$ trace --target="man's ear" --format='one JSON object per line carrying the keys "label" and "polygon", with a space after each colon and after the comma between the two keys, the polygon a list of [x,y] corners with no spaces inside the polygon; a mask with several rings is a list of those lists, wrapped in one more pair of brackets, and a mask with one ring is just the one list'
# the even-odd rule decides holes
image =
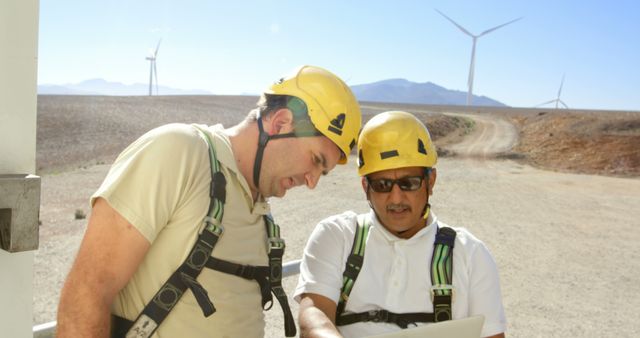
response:
{"label": "man's ear", "polygon": [[285,108],[280,108],[268,116],[265,122],[269,125],[268,135],[284,134],[293,132],[293,114],[289,109]]}
{"label": "man's ear", "polygon": [[367,193],[368,189],[368,182],[366,181],[366,177],[363,176],[361,179],[361,181],[362,187],[364,192]]}
{"label": "man's ear", "polygon": [[436,168],[432,168],[430,171],[429,180],[429,191],[431,196],[433,194],[433,190],[436,180],[437,175],[437,171]]}

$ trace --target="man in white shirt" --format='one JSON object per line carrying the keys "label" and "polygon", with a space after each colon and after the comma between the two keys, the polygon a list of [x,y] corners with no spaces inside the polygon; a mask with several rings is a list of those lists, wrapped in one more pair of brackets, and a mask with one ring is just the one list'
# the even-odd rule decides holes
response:
{"label": "man in white shirt", "polygon": [[300,303],[299,322],[302,337],[362,337],[394,331],[413,326],[478,315],[485,316],[482,337],[504,337],[506,322],[501,296],[497,266],[486,246],[465,229],[450,227],[439,221],[431,211],[429,201],[436,179],[437,154],[426,126],[410,113],[395,111],[378,114],[364,126],[358,141],[359,173],[371,209],[368,214],[358,215],[348,212],[330,217],[319,223],[310,237],[303,256],[299,281],[294,297]]}

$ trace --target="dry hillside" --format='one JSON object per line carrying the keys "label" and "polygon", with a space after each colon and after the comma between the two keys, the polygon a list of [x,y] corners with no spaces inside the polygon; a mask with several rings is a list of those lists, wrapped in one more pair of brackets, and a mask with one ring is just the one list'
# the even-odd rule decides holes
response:
{"label": "dry hillside", "polygon": [[[77,96],[39,95],[38,100],[37,158],[38,173],[43,174],[60,172],[90,165],[111,163],[115,158],[127,145],[152,128],[172,122],[214,124],[221,123],[227,127],[240,122],[255,105],[258,97],[244,96],[173,96],[139,97]],[[444,143],[452,141],[441,139],[446,135],[462,134],[469,125],[460,118],[425,112],[414,112],[430,126],[434,140],[440,140]],[[378,113],[389,109],[363,108],[365,120]]]}
{"label": "dry hillside", "polygon": [[570,172],[624,176],[640,176],[640,113],[626,113],[618,112],[594,114],[586,113],[564,113],[557,111],[548,113],[543,112],[533,115],[517,117],[512,119],[520,129],[520,141],[513,151],[525,155],[525,160],[529,163],[536,166]]}
{"label": "dry hillside", "polygon": [[[111,163],[123,148],[148,130],[166,123],[176,122],[232,125],[242,120],[248,111],[255,106],[257,98],[249,96],[169,96],[147,97],[69,96],[41,95],[38,100],[37,168],[39,173],[61,172],[67,170],[96,164]],[[506,118],[517,126],[520,140],[511,152],[503,155],[545,169],[583,173],[623,176],[640,176],[640,112],[610,112],[500,108],[474,108],[446,106],[409,105],[361,103],[365,121],[373,115],[386,110],[404,110],[412,112],[427,123],[438,148],[456,142],[473,128],[473,122],[467,119],[443,114],[449,112],[460,112],[470,114],[488,114]]]}

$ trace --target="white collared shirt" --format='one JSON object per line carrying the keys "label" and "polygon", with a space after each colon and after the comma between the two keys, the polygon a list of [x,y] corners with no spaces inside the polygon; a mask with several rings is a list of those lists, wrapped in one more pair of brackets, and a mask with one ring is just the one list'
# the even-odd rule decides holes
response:
{"label": "white collared shirt", "polygon": [[[345,313],[384,309],[396,313],[421,312],[432,312],[430,266],[437,226],[446,226],[434,216],[432,222],[409,239],[398,238],[385,229],[378,221],[372,210],[367,216],[372,224],[367,240],[363,266],[346,304]],[[480,314],[486,318],[481,336],[494,335],[506,331],[506,321],[501,296],[497,266],[486,246],[464,228],[455,228],[457,234],[453,254],[453,282],[455,295],[452,304],[453,320]],[[328,218],[319,223],[313,232],[304,251],[298,285],[293,296],[298,302],[302,293],[312,293],[322,295],[338,303],[346,261],[350,253],[357,224],[357,215],[351,211]],[[344,337],[361,337],[399,330],[398,325],[386,323],[362,322],[338,327]]]}

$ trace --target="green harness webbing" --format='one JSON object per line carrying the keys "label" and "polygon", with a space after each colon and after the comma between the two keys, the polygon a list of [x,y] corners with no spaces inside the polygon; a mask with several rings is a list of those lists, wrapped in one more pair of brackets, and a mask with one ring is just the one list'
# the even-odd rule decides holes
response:
{"label": "green harness webbing", "polygon": [[343,274],[343,284],[336,312],[336,325],[340,326],[369,321],[393,323],[404,329],[419,322],[438,322],[452,319],[451,306],[453,294],[452,277],[453,250],[456,233],[451,227],[439,227],[436,234],[430,272],[432,285],[431,292],[431,297],[434,309],[434,313],[395,313],[384,310],[377,310],[358,313],[343,314],[354,284],[363,264],[366,244],[371,223],[366,219],[366,215],[358,215],[356,231],[350,255],[347,260]]}
{"label": "green harness webbing", "polygon": [[218,259],[211,256],[212,251],[223,232],[222,222],[226,192],[226,180],[220,169],[220,165],[216,157],[215,149],[209,135],[198,127],[196,127],[208,144],[212,178],[210,188],[210,196],[211,200],[207,215],[204,219],[205,225],[189,255],[185,261],[169,278],[143,310],[133,323],[121,317],[113,316],[111,337],[125,337],[148,338],[154,333],[176,304],[187,288],[191,290],[203,312],[206,318],[217,311],[210,299],[206,290],[196,279],[205,266],[215,270],[258,282],[261,292],[263,309],[267,310],[271,308],[273,301],[271,294],[275,295],[283,310],[285,318],[285,336],[291,337],[296,335],[296,328],[286,295],[282,287],[282,258],[285,248],[284,240],[280,238],[280,230],[278,226],[270,215],[263,216],[268,237],[268,250],[269,266],[259,266],[243,265]]}

